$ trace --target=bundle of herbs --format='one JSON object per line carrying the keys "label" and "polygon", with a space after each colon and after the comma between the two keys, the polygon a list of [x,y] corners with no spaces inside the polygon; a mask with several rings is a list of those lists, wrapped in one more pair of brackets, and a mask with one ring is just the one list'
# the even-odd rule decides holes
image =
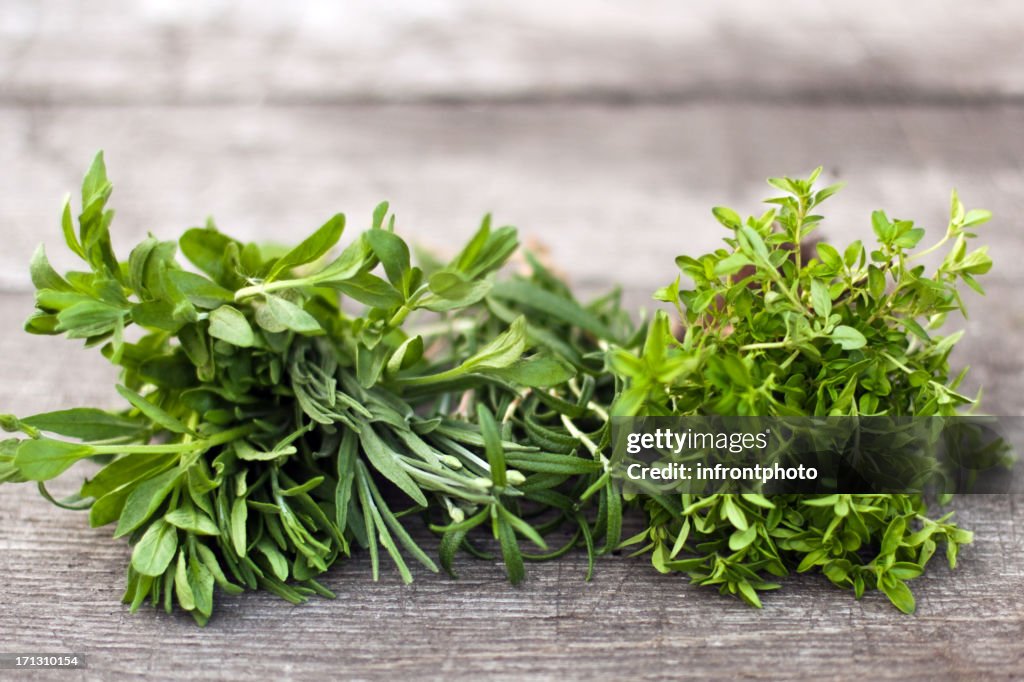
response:
{"label": "bundle of herbs", "polygon": [[[676,261],[695,288],[680,290],[680,278],[654,296],[675,306],[683,331],[673,330],[668,314],[660,311],[649,324],[635,324],[616,291],[585,305],[531,253],[516,254],[522,273],[511,275],[503,267],[518,250],[515,229],[484,223],[447,264],[425,256],[417,266],[382,203],[366,228],[332,259],[346,223],[338,214],[288,252],[242,243],[208,225],[186,231],[175,244],[148,237],[119,262],[110,243],[110,184],[99,154],[84,180],[77,231],[68,201],[61,216],[65,241],[89,270],[58,275],[40,248],[30,265],[37,305],[26,331],[84,340],[120,368],[121,411],[82,407],[25,417],[3,416],[0,425],[24,436],[0,442],[0,481],[36,481],[43,496],[64,507],[88,510],[92,526],[110,525],[133,545],[124,600],[135,610],[148,599],[170,610],[175,601],[203,624],[211,616],[215,587],[228,594],[261,587],[294,602],[331,593],[316,579],[357,547],[368,551],[376,578],[383,549],[407,582],[409,558],[437,571],[433,558],[414,538],[420,516],[439,537],[438,562],[451,575],[459,550],[488,557],[481,535],[494,538],[512,583],[524,578],[524,561],[552,559],[580,547],[590,557],[639,544],[660,571],[678,571],[760,606],[757,592],[790,570],[820,570],[836,585],[883,590],[902,611],[914,609],[905,581],[918,575],[942,542],[951,563],[971,535],[943,518],[930,519],[920,495],[729,495],[623,496],[608,459],[612,415],[762,414],[767,415],[950,414],[973,401],[956,391],[964,373],[951,377],[947,358],[958,337],[937,332],[948,312],[963,309],[956,287],[990,268],[984,249],[967,253],[966,241],[988,213],[966,212],[954,194],[950,226],[935,247],[912,254],[924,230],[875,212],[876,250],[854,243],[842,252],[823,242],[806,263],[800,248],[821,218],[811,211],[838,188],[812,189],[815,180],[772,179],[787,194],[766,214],[744,221],[727,208],[714,213],[730,233],[726,250]],[[101,464],[72,499],[53,500],[44,485],[82,459]],[[642,533],[622,541],[623,516],[632,510],[646,521]],[[931,274],[917,260],[948,244],[948,255]]]}
{"label": "bundle of herbs", "polygon": [[[728,233],[726,247],[697,258],[682,255],[675,261],[694,288],[681,290],[679,277],[654,297],[674,304],[686,330],[678,340],[665,313],[657,314],[641,350],[616,349],[609,354],[609,367],[627,383],[614,404],[614,414],[818,416],[950,416],[976,401],[957,391],[967,372],[950,373],[949,355],[962,332],[940,333],[949,312],[966,312],[957,285],[963,283],[983,294],[975,278],[992,267],[985,247],[968,251],[974,228],[992,217],[984,210],[967,212],[954,191],[947,230],[933,246],[914,251],[926,232],[908,220],[892,220],[881,210],[870,215],[876,243],[870,248],[856,240],[841,251],[826,242],[816,243],[816,256],[805,261],[802,247],[823,219],[815,210],[840,187],[835,185],[814,191],[820,168],[807,179],[772,178],[769,183],[787,194],[767,201],[773,208],[744,222],[734,210],[718,207],[712,212]],[[972,534],[949,523],[950,515],[929,519],[921,494],[781,496],[747,495],[651,497],[643,501],[649,527],[626,544],[643,543],[659,572],[682,571],[698,584],[715,586],[760,607],[759,591],[780,587],[767,576],[784,576],[793,566],[799,571],[819,570],[836,585],[853,588],[858,598],[869,588],[880,588],[901,611],[912,612],[916,605],[905,580],[920,576],[939,544],[944,544],[950,568],[955,566],[959,545],[971,542]],[[921,261],[940,251],[944,257],[931,271]]]}

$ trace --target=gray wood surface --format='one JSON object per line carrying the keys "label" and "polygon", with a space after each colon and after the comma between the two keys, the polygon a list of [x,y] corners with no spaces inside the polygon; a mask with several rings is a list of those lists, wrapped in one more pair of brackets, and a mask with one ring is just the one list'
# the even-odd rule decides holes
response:
{"label": "gray wood surface", "polygon": [[770,4],[754,0],[705,3],[641,0],[634,2],[431,0],[257,3],[242,0],[122,2],[107,0],[73,3],[66,0],[6,0],[0,6],[0,97],[29,104],[96,103],[321,103],[436,100],[450,102],[568,100],[630,102],[638,100],[687,101],[698,99],[793,101],[925,100],[940,103],[1024,96],[1021,61],[1022,9],[1014,0],[992,0],[967,6],[953,0],[864,0],[854,3],[823,3],[812,0],[780,0]]}
{"label": "gray wood surface", "polygon": [[[1024,415],[1024,299],[1024,234],[1018,224],[1024,204],[1024,4],[1003,0],[968,6],[951,0],[841,3],[743,0],[725,3],[433,0],[259,3],[231,1],[2,0],[0,18],[0,411],[23,414],[78,405],[117,405],[112,368],[71,341],[23,335],[19,326],[32,307],[26,263],[40,241],[60,268],[74,265],[59,240],[60,197],[75,190],[95,150],[105,148],[115,191],[114,243],[125,249],[149,231],[168,239],[212,214],[222,228],[247,239],[291,241],[340,209],[361,225],[381,198],[391,200],[404,233],[437,250],[469,234],[486,211],[549,248],[553,259],[577,287],[595,292],[621,282],[632,305],[649,305],[649,292],[675,277],[673,255],[713,249],[722,235],[708,210],[719,203],[758,213],[767,175],[804,173],[823,163],[825,179],[850,183],[830,205],[822,233],[837,242],[870,237],[870,210],[916,219],[934,239],[944,230],[949,191],[955,185],[968,206],[990,208],[997,218],[983,230],[995,261],[986,299],[971,295],[967,335],[953,360],[972,366],[969,389],[984,387],[987,412]],[[410,587],[388,572],[374,584],[365,555],[339,565],[325,580],[339,597],[295,607],[263,593],[223,599],[209,627],[198,630],[187,616],[145,610],[131,617],[119,603],[128,548],[78,514],[50,507],[31,486],[0,487],[0,651],[85,652],[89,671],[34,676],[43,679],[161,679],[630,678],[1023,679],[1024,666],[1024,498],[976,496],[957,500],[958,519],[977,535],[954,573],[939,565],[913,584],[919,613],[903,617],[877,593],[857,602],[819,577],[795,576],[758,611],[653,570],[644,559],[603,558],[590,584],[580,554],[531,568],[525,584],[509,588],[499,565],[465,558],[458,581],[419,571]],[[79,465],[54,489],[70,493],[89,465]]]}

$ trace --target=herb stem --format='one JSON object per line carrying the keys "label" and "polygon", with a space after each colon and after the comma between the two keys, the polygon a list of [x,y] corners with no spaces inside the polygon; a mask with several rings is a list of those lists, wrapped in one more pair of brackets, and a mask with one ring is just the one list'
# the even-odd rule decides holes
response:
{"label": "herb stem", "polygon": [[460,332],[470,331],[477,328],[478,324],[475,320],[467,319],[453,319],[413,328],[408,331],[409,337],[419,336],[426,338],[442,335],[449,334],[453,335]]}
{"label": "herb stem", "polygon": [[402,378],[397,380],[399,384],[406,386],[428,386],[436,383],[440,383],[458,378],[466,373],[462,366],[458,366],[435,374],[414,377]]}
{"label": "herb stem", "polygon": [[308,278],[299,278],[301,279],[277,280],[279,281],[266,282],[241,288],[235,292],[234,299],[237,302],[254,296],[261,295],[275,291],[304,286],[315,282],[316,281]]}
{"label": "herb stem", "polygon": [[907,260],[909,262],[917,260],[926,256],[934,252],[940,248],[952,237],[953,231],[953,227],[951,224],[942,238],[937,242],[931,246],[908,257]]}
{"label": "herb stem", "polygon": [[761,350],[783,348],[789,347],[792,343],[789,339],[777,342],[768,342],[748,344],[739,347],[740,351]]}
{"label": "herb stem", "polygon": [[600,448],[584,433],[577,427],[567,415],[561,413],[560,417],[563,424],[571,435],[581,441],[581,442],[595,459],[604,459],[600,452]]}
{"label": "herb stem", "polygon": [[257,430],[255,425],[244,425],[216,433],[205,439],[189,442],[162,444],[132,445],[97,445],[91,446],[92,453],[96,455],[117,454],[180,454],[209,448],[224,444],[245,436]]}

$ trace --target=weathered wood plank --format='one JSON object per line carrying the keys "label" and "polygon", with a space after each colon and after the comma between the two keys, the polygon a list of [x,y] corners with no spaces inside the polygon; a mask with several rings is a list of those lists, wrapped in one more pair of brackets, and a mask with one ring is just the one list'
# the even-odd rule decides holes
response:
{"label": "weathered wood plank", "polygon": [[896,4],[882,0],[838,4],[796,0],[768,4],[754,0],[725,3],[682,4],[659,0],[628,3],[472,2],[465,0],[389,3],[360,2],[326,3],[309,0],[254,6],[243,1],[126,3],[104,0],[76,4],[65,0],[8,0],[0,6],[0,100],[39,103],[234,103],[514,99],[680,100],[709,99],[790,101],[795,98],[857,102],[877,99],[948,101],[1023,96],[1024,64],[1019,52],[1024,9],[1010,0],[983,3],[966,12],[960,2],[917,0]]}
{"label": "weathered wood plank", "polygon": [[557,562],[530,567],[529,580],[517,589],[506,585],[499,565],[464,558],[457,582],[419,570],[411,587],[386,572],[380,583],[370,582],[367,558],[361,555],[332,571],[324,582],[339,595],[336,601],[318,600],[297,608],[263,593],[221,600],[217,617],[202,631],[181,613],[171,616],[146,609],[132,617],[118,602],[128,550],[104,531],[86,529],[83,516],[52,509],[28,487],[5,491],[0,503],[5,529],[0,539],[3,650],[74,651],[88,654],[92,679],[147,674],[163,679],[234,679],[252,674],[276,678],[393,678],[398,675],[468,679],[484,674],[510,680],[524,676],[658,679],[683,674],[699,678],[857,677],[914,679],[1016,677],[1024,664],[1024,599],[1021,595],[1021,505],[1003,498],[961,500],[959,518],[979,536],[952,574],[940,566],[913,584],[920,608],[916,617],[901,616],[877,593],[858,602],[819,578],[794,577],[758,611],[653,570],[644,559],[602,558],[593,582],[584,583],[585,562],[577,553]]}

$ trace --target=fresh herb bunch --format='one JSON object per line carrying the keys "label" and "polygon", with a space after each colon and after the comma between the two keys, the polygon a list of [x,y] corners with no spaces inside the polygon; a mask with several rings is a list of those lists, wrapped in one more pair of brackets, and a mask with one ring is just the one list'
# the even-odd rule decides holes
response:
{"label": "fresh herb bunch", "polygon": [[[382,546],[406,581],[411,580],[407,557],[438,570],[408,530],[408,519],[421,514],[439,536],[439,565],[452,575],[458,550],[488,558],[488,540],[495,540],[512,583],[524,578],[524,561],[552,559],[581,546],[588,553],[590,577],[596,556],[639,543],[660,571],[681,571],[759,606],[757,591],[774,587],[766,576],[819,568],[834,582],[861,592],[877,585],[905,612],[914,606],[904,581],[919,574],[941,541],[952,563],[970,534],[941,519],[930,520],[918,495],[623,497],[608,462],[611,415],[751,414],[756,415],[949,414],[972,401],[956,391],[964,373],[951,380],[947,357],[958,336],[937,334],[947,312],[963,308],[955,285],[989,269],[984,249],[966,253],[971,227],[989,219],[987,212],[965,212],[954,194],[952,221],[943,240],[929,250],[911,254],[924,231],[876,212],[872,218],[880,246],[869,254],[859,242],[840,252],[824,242],[806,263],[800,249],[821,219],[811,211],[838,188],[811,190],[815,179],[770,181],[788,193],[771,212],[744,222],[728,208],[714,211],[729,233],[726,250],[676,261],[695,288],[680,291],[680,277],[655,295],[674,304],[685,330],[678,338],[665,312],[637,326],[615,290],[586,305],[532,253],[522,253],[519,274],[496,277],[518,247],[514,228],[491,229],[490,219],[448,264],[423,255],[417,267],[382,203],[366,228],[334,260],[327,257],[343,235],[344,217],[335,216],[295,248],[283,253],[236,241],[210,225],[186,231],[176,243],[147,238],[122,263],[110,243],[109,183],[100,154],[84,180],[78,231],[66,202],[62,219],[65,241],[89,268],[59,276],[39,249],[31,264],[37,311],[25,325],[28,332],[81,338],[122,369],[118,392],[129,405],[120,412],[80,408],[26,417],[1,416],[0,426],[28,437],[0,442],[0,481],[37,481],[42,495],[62,506],[88,510],[93,526],[112,525],[133,544],[125,601],[135,610],[148,598],[170,610],[174,601],[204,624],[212,612],[214,586],[227,593],[262,587],[296,603],[327,591],[316,578],[357,546],[368,550],[376,579]],[[44,484],[84,458],[104,464],[72,499],[54,501]],[[647,521],[643,532],[622,542],[623,518],[633,508]],[[915,260],[952,241],[948,256],[931,275]],[[194,269],[178,264],[179,249]],[[524,552],[523,538],[540,549]]]}
{"label": "fresh herb bunch", "polygon": [[[375,578],[380,545],[389,553],[405,580],[412,580],[402,552],[435,571],[434,562],[411,538],[384,489],[448,520],[442,557],[447,568],[468,527],[490,519],[514,581],[523,574],[517,534],[543,547],[543,535],[518,516],[522,500],[550,500],[567,476],[595,465],[506,440],[487,406],[481,403],[470,419],[452,405],[452,397],[484,387],[496,406],[511,404],[523,390],[563,384],[576,373],[573,365],[548,352],[526,354],[533,343],[523,316],[511,316],[482,335],[469,316],[491,288],[493,274],[518,247],[513,228],[491,229],[489,218],[453,261],[426,272],[415,266],[383,203],[374,213],[372,224],[331,262],[324,258],[341,237],[345,217],[336,215],[295,248],[274,257],[219,232],[212,224],[185,232],[177,244],[146,238],[124,262],[116,259],[108,233],[113,214],[106,206],[111,189],[100,154],[85,177],[77,234],[68,201],[63,210],[64,239],[90,270],[57,275],[40,248],[31,262],[37,311],[26,324],[28,332],[83,339],[122,369],[118,391],[129,406],[119,413],[83,407],[24,418],[4,417],[1,425],[30,437],[3,442],[0,478],[10,481],[33,480],[48,498],[44,484],[81,459],[94,458],[106,463],[64,506],[88,509],[92,526],[116,523],[115,537],[127,536],[133,546],[125,600],[135,609],[148,597],[170,609],[174,600],[203,624],[212,612],[214,584],[229,593],[260,586],[296,603],[315,593],[330,594],[315,579],[356,544],[369,549]],[[434,321],[417,332],[406,321],[419,310],[434,314]],[[358,316],[341,310],[342,297],[366,306]],[[175,258],[178,247],[199,273],[181,267]]]}
{"label": "fresh herb bunch", "polygon": [[[870,216],[877,243],[869,248],[857,240],[841,251],[827,242],[816,243],[816,257],[805,259],[802,248],[823,219],[816,209],[841,186],[814,189],[820,168],[807,179],[773,178],[769,183],[786,194],[766,201],[773,206],[766,213],[743,220],[731,208],[715,208],[713,214],[727,231],[726,247],[700,257],[679,256],[680,277],[656,293],[654,298],[674,304],[685,329],[677,338],[664,311],[655,317],[641,350],[618,349],[609,354],[609,366],[628,381],[614,405],[613,414],[694,415],[843,415],[946,416],[975,401],[957,391],[967,372],[951,373],[948,356],[963,332],[940,333],[949,311],[966,312],[957,286],[962,283],[983,294],[975,278],[992,267],[985,248],[967,249],[975,227],[991,219],[988,211],[967,211],[953,192],[949,223],[942,238],[927,249],[915,250],[926,232],[909,220],[893,220],[880,210]],[[779,587],[766,577],[818,569],[837,586],[852,587],[859,598],[867,588],[880,588],[901,611],[914,611],[914,600],[904,581],[920,575],[941,542],[953,567],[959,546],[971,542],[971,534],[947,522],[950,515],[931,520],[919,495],[829,495],[825,496],[685,495],[674,498],[652,497],[644,501],[649,527],[630,541],[643,544],[658,571],[685,571],[697,584],[714,585],[760,607],[757,591]],[[938,267],[928,269],[924,258],[946,248]],[[692,281],[694,288],[679,288],[682,275]]]}

